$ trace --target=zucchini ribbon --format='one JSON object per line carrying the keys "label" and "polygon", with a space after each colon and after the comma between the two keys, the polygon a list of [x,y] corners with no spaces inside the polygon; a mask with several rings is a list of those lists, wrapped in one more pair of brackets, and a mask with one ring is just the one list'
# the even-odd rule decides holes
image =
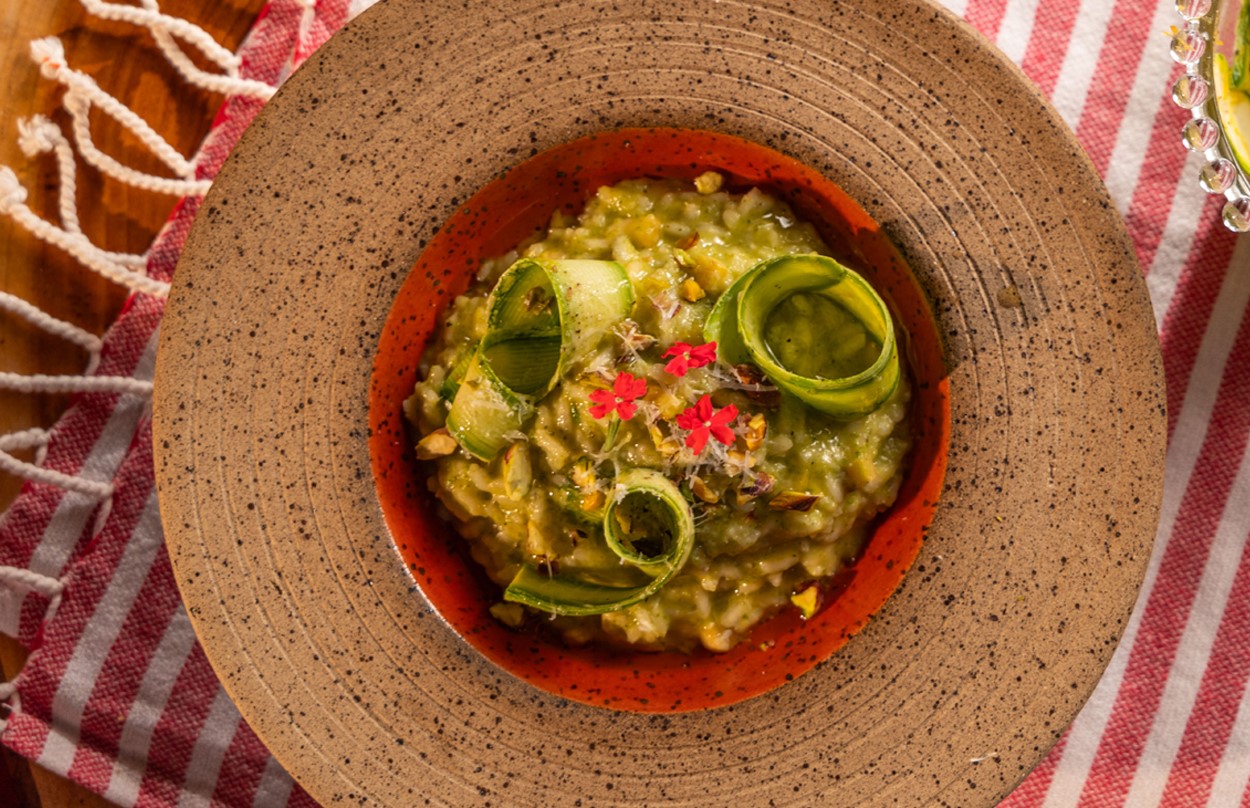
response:
{"label": "zucchini ribbon", "polygon": [[510,442],[509,435],[522,429],[532,415],[535,403],[550,392],[570,365],[586,357],[613,326],[630,314],[634,301],[633,289],[625,270],[616,262],[592,260],[559,260],[548,262],[522,258],[507,269],[499,279],[487,303],[487,331],[458,382],[446,423],[447,430],[467,452],[488,461]]}
{"label": "zucchini ribbon", "polygon": [[[806,254],[783,256],[763,261],[733,283],[715,304],[704,325],[704,340],[718,343],[721,360],[734,364],[751,361],[778,387],[816,409],[837,417],[849,419],[870,413],[887,400],[898,385],[900,370],[893,322],[885,302],[860,275],[827,256]],[[872,364],[860,371],[837,379],[800,373],[785,366],[764,338],[769,317],[780,304],[796,294],[820,295],[835,303],[860,324],[881,349]]]}
{"label": "zucchini ribbon", "polygon": [[626,608],[651,596],[667,583],[686,563],[692,550],[695,530],[691,508],[675,484],[659,472],[651,469],[635,468],[620,473],[616,481],[617,492],[608,504],[603,519],[603,532],[607,545],[624,566],[637,570],[648,581],[630,586],[611,584],[571,575],[549,575],[530,565],[524,565],[504,593],[504,599],[558,615],[578,616],[603,614]]}

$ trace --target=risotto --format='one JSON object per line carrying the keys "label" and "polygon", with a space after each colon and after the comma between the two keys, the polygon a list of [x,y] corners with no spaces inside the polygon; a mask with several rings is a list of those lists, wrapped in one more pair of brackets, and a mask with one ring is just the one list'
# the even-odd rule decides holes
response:
{"label": "risotto", "polygon": [[727,651],[763,619],[790,607],[809,617],[822,605],[832,581],[861,555],[874,517],[895,500],[910,444],[907,416],[909,391],[886,306],[859,276],[833,260],[813,227],[759,188],[735,194],[711,171],[693,181],[633,180],[600,189],[575,221],[557,212],[545,233],[506,255],[484,262],[475,285],[453,302],[422,362],[422,378],[404,409],[418,434],[417,456],[430,464],[429,483],[478,563],[502,590],[494,617],[513,627],[542,622],[575,643],[605,642],[642,648]]}

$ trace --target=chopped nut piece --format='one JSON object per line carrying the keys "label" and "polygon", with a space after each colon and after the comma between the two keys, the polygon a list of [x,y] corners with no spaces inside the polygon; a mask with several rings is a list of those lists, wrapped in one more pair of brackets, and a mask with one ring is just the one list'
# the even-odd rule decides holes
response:
{"label": "chopped nut piece", "polygon": [[520,500],[527,496],[531,489],[533,477],[530,455],[527,446],[522,443],[514,443],[505,450],[501,463],[501,469],[506,493],[511,499]]}
{"label": "chopped nut piece", "polygon": [[537,558],[544,558],[551,548],[551,543],[548,537],[544,532],[538,521],[530,520],[526,527],[526,534],[521,543],[524,552]]}
{"label": "chopped nut piece", "polygon": [[648,214],[631,222],[627,230],[633,243],[639,248],[646,249],[656,246],[659,242],[662,232],[662,225],[659,219],[653,214]]}
{"label": "chopped nut piece", "polygon": [[732,279],[727,268],[704,250],[698,249],[687,254],[692,264],[689,270],[696,281],[704,290],[708,290],[718,294],[726,289]]}
{"label": "chopped nut piece", "polygon": [[606,498],[603,492],[599,490],[594,490],[587,494],[583,499],[581,505],[582,509],[589,513],[594,513],[600,510],[605,504]]}
{"label": "chopped nut piece", "polygon": [[809,512],[822,495],[803,492],[785,491],[770,500],[769,507],[775,510]]}
{"label": "chopped nut piece", "polygon": [[429,460],[449,455],[458,448],[457,442],[450,434],[446,428],[440,428],[423,437],[416,445],[415,449],[417,460]]}
{"label": "chopped nut piece", "polygon": [[661,417],[667,420],[675,419],[677,415],[683,412],[687,408],[687,403],[667,389],[660,388],[655,399],[655,403],[659,409]]}
{"label": "chopped nut piece", "polygon": [[681,446],[678,441],[670,437],[665,437],[663,433],[658,426],[651,424],[648,428],[649,434],[655,447],[666,459],[670,458],[680,450]]}
{"label": "chopped nut piece", "polygon": [[701,194],[706,195],[714,193],[722,188],[724,183],[724,177],[720,173],[713,171],[707,171],[695,178],[694,183],[696,190]]}
{"label": "chopped nut piece", "polygon": [[743,505],[770,491],[775,483],[774,478],[769,474],[761,472],[753,476],[750,482],[743,485],[736,493],[735,497],[737,505]]}
{"label": "chopped nut piece", "polygon": [[774,408],[780,405],[780,392],[756,365],[743,363],[733,366],[732,370],[735,378],[742,386],[746,396],[753,401],[769,408]]}
{"label": "chopped nut piece", "polygon": [[705,297],[706,294],[701,286],[692,278],[687,278],[680,284],[680,294],[682,298],[689,302],[695,302]]}
{"label": "chopped nut piece", "polygon": [[627,536],[631,533],[632,525],[632,521],[623,509],[618,508],[614,512],[615,517],[622,534]]}
{"label": "chopped nut piece", "polygon": [[735,364],[732,369],[735,379],[742,384],[747,385],[771,385],[761,369],[755,365],[747,363]]}
{"label": "chopped nut piece", "polygon": [[735,449],[727,451],[726,456],[729,464],[741,470],[749,469],[754,467],[756,463],[756,458],[752,455],[740,450]]}
{"label": "chopped nut piece", "polygon": [[760,447],[763,443],[767,428],[765,416],[761,413],[755,413],[748,421],[746,433],[744,437],[745,443],[747,448],[752,451]]}
{"label": "chopped nut piece", "polygon": [[674,245],[678,250],[688,250],[694,247],[699,242],[700,236],[699,232],[697,230],[692,232]]}
{"label": "chopped nut piece", "polygon": [[490,614],[498,621],[512,628],[518,628],[523,624],[525,616],[524,607],[518,603],[500,602],[492,605],[489,609]]}
{"label": "chopped nut piece", "polygon": [[696,475],[691,477],[691,490],[694,495],[701,500],[709,504],[715,504],[719,502],[721,497],[717,492],[707,486],[707,484],[698,476]]}
{"label": "chopped nut piece", "polygon": [[526,294],[523,301],[525,308],[531,312],[538,312],[550,307],[554,299],[548,294],[546,289],[537,286],[530,289]]}
{"label": "chopped nut piece", "polygon": [[820,596],[819,588],[813,583],[800,592],[791,595],[790,600],[794,605],[800,609],[802,616],[804,620],[810,619],[816,612],[819,606]]}
{"label": "chopped nut piece", "polygon": [[594,471],[592,462],[587,458],[583,458],[575,463],[571,472],[571,477],[574,483],[580,488],[584,490],[588,490],[593,489],[597,481],[597,476]]}
{"label": "chopped nut piece", "polygon": [[597,388],[608,389],[612,387],[616,375],[605,368],[597,368],[582,375],[581,380],[585,382],[592,387]]}

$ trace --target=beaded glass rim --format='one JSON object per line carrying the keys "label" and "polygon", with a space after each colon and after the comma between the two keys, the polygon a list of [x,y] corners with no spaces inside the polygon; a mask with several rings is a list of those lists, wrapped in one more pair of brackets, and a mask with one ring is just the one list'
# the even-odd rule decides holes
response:
{"label": "beaded glass rim", "polygon": [[1171,39],[1171,57],[1186,70],[1173,85],[1172,98],[1177,105],[1191,113],[1191,119],[1182,128],[1182,140],[1188,150],[1202,154],[1207,159],[1199,173],[1199,184],[1207,193],[1223,195],[1227,199],[1222,211],[1223,222],[1231,230],[1238,232],[1250,231],[1250,177],[1237,160],[1224,128],[1225,124],[1215,96],[1214,69],[1215,43],[1219,43],[1218,28],[1227,7],[1245,0],[1176,0],[1176,8],[1184,22]]}

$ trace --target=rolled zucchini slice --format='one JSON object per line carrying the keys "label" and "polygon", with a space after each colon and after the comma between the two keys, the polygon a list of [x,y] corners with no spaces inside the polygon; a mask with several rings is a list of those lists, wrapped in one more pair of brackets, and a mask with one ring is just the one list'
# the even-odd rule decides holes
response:
{"label": "rolled zucchini slice", "polygon": [[704,340],[717,342],[720,359],[730,364],[753,362],[779,387],[817,410],[848,420],[873,411],[888,399],[898,385],[900,370],[893,320],[884,301],[860,275],[824,255],[787,255],[761,262],[732,284],[715,304],[704,326]]}
{"label": "rolled zucchini slice", "polygon": [[521,258],[504,272],[488,299],[487,331],[457,387],[446,423],[449,432],[467,452],[488,461],[512,441],[509,435],[523,428],[533,413],[534,404],[552,390],[567,369],[593,351],[604,333],[629,315],[634,303],[633,289],[625,270],[614,261],[562,260],[547,262]]}
{"label": "rolled zucchini slice", "polygon": [[[634,585],[616,585],[572,575],[549,575],[530,565],[524,565],[504,593],[504,599],[558,615],[578,616],[602,614],[626,608],[655,594],[685,565],[693,548],[694,522],[690,507],[675,484],[658,471],[647,469],[629,469],[617,477],[615,495],[609,503],[603,518],[603,532],[607,545],[625,566],[635,570],[643,581]],[[607,575],[620,574],[614,568]]]}

